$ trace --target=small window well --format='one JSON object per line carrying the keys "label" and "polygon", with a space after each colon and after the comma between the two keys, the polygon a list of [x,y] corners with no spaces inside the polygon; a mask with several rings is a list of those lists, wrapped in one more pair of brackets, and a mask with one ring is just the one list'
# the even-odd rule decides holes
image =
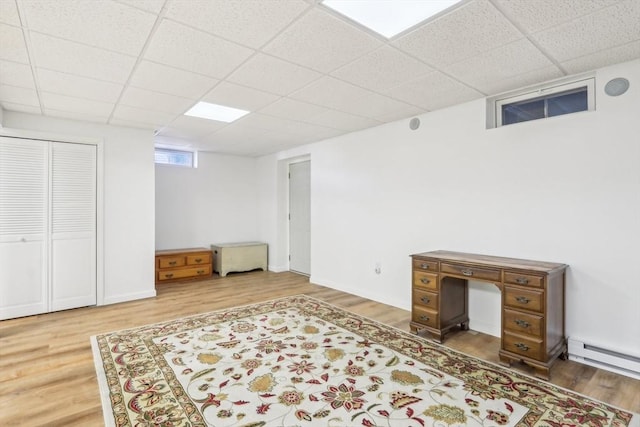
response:
{"label": "small window well", "polygon": [[595,110],[594,93],[594,79],[590,78],[572,82],[545,86],[537,89],[493,98],[488,100],[492,107],[494,117],[488,118],[488,128],[504,126],[534,120],[585,111]]}
{"label": "small window well", "polygon": [[196,168],[196,153],[192,151],[155,147],[155,164],[161,164]]}

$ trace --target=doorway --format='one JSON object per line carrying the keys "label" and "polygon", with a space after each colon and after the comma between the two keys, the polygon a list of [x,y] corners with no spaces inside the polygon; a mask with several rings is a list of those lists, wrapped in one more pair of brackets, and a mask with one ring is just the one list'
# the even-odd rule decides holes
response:
{"label": "doorway", "polygon": [[294,163],[289,164],[289,270],[309,276],[310,272],[310,186],[310,160]]}

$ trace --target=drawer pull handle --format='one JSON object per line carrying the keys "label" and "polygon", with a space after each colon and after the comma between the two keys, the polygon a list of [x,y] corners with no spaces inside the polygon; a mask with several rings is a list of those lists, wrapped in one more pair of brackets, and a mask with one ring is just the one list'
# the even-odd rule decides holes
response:
{"label": "drawer pull handle", "polygon": [[527,285],[529,283],[529,279],[520,277],[521,278],[517,278],[516,281],[517,283],[523,285]]}
{"label": "drawer pull handle", "polygon": [[165,278],[171,278],[173,277],[173,273],[167,273],[166,275],[165,273]]}
{"label": "drawer pull handle", "polygon": [[425,278],[421,278],[421,282],[424,284],[428,284],[432,281],[429,279]]}
{"label": "drawer pull handle", "polygon": [[516,319],[515,322],[517,325],[523,328],[529,328],[530,324],[526,321],[520,319]]}
{"label": "drawer pull handle", "polygon": [[529,348],[526,344],[522,343],[516,343],[515,346],[519,349],[523,351],[528,351],[529,349]]}
{"label": "drawer pull handle", "polygon": [[430,299],[426,297],[422,297],[421,300],[424,304],[428,304],[430,301]]}
{"label": "drawer pull handle", "polygon": [[195,259],[196,264],[197,263],[201,263],[202,262],[202,258],[199,258]]}
{"label": "drawer pull handle", "polygon": [[428,270],[429,269],[429,265],[425,263],[422,263],[420,266],[421,270],[422,269]]}
{"label": "drawer pull handle", "polygon": [[420,315],[420,320],[424,321],[426,321],[424,322],[429,321],[430,318],[427,316],[422,315],[421,317]]}
{"label": "drawer pull handle", "polygon": [[168,264],[173,266],[174,265],[178,264],[177,263],[177,261],[170,261]]}
{"label": "drawer pull handle", "polygon": [[461,273],[465,276],[471,276],[473,275],[473,271],[469,269],[465,269],[461,270]]}
{"label": "drawer pull handle", "polygon": [[205,273],[205,270],[197,270],[197,274],[200,275]]}
{"label": "drawer pull handle", "polygon": [[527,304],[531,300],[526,297],[523,296],[519,296],[515,298],[517,302],[521,303],[522,304]]}

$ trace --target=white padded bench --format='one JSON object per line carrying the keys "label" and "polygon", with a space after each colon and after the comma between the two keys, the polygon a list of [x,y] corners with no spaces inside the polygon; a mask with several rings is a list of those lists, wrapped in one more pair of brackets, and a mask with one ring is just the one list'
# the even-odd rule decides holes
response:
{"label": "white padded bench", "polygon": [[258,242],[241,242],[237,243],[230,243],[212,244],[211,249],[214,257],[213,268],[222,277],[226,276],[228,272],[243,272],[258,269],[267,270],[267,244]]}

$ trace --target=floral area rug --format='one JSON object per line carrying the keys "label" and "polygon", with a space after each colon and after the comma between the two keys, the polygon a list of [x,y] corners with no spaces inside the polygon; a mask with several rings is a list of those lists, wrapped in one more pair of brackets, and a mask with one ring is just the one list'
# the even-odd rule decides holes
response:
{"label": "floral area rug", "polygon": [[638,416],[483,361],[459,353],[416,336],[359,316],[307,296],[300,295],[92,337],[92,343],[107,426],[214,426],[218,427],[301,426],[482,426],[628,426],[638,423]]}

